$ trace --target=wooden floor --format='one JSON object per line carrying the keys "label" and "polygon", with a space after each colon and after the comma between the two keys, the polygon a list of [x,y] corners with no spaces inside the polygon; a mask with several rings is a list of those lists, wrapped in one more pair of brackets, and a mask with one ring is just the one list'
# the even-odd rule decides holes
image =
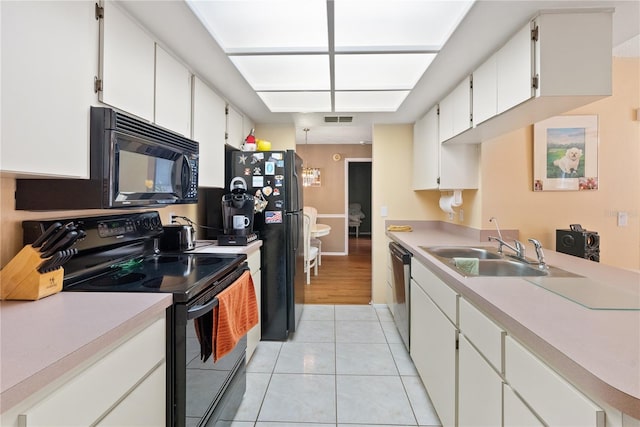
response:
{"label": "wooden floor", "polygon": [[360,236],[359,238],[349,237],[349,256],[322,256],[322,263],[319,267],[318,276],[314,276],[312,269],[311,276],[311,284],[305,286],[305,304],[369,304],[371,300],[372,269],[371,262],[371,240],[369,236]]}

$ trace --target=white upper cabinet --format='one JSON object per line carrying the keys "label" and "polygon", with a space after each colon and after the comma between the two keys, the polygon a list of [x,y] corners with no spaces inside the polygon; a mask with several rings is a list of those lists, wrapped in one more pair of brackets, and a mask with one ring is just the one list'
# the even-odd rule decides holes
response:
{"label": "white upper cabinet", "polygon": [[98,72],[99,25],[95,17],[95,4],[91,2],[63,2],[1,1],[0,5],[1,13],[1,43],[2,81],[0,171],[6,175],[22,177],[48,176],[82,178],[89,178],[89,111],[91,105],[97,105],[97,96],[94,91],[94,80]]}
{"label": "white upper cabinet", "polygon": [[104,103],[152,122],[154,118],[154,81],[155,59],[155,43],[151,36],[140,26],[112,1],[104,1],[104,19],[101,20],[103,28],[102,33],[102,64],[101,77],[103,89],[100,93],[100,100]]}
{"label": "white upper cabinet", "polygon": [[155,79],[155,123],[161,126],[187,137],[191,137],[191,73],[184,65],[156,44]]}
{"label": "white upper cabinet", "polygon": [[438,189],[439,165],[439,148],[440,146],[438,138],[438,117],[437,106],[434,106],[426,115],[421,118],[414,124],[413,147],[413,190]]}
{"label": "white upper cabinet", "polygon": [[439,189],[443,190],[462,189],[478,189],[479,163],[480,149],[475,145],[449,145],[440,143],[439,132],[438,108],[436,106],[415,123],[413,141],[413,190],[428,190]]}
{"label": "white upper cabinet", "polygon": [[501,113],[529,99],[533,96],[532,80],[533,76],[532,50],[533,46],[531,29],[528,24],[515,34],[496,54],[497,98],[497,114]]}
{"label": "white upper cabinet", "polygon": [[199,78],[194,76],[193,81],[193,139],[199,143],[200,166],[199,171],[199,186],[224,188],[225,172],[225,133],[226,119],[225,110],[226,102],[221,98]]}
{"label": "white upper cabinet", "polygon": [[[562,10],[541,13],[524,26],[515,34],[492,56],[473,72],[473,115],[474,127],[463,132],[450,135],[448,126],[440,139],[448,144],[475,144],[585,105],[612,94],[612,10],[582,9],[578,12]],[[492,116],[494,100],[497,108]],[[490,81],[495,75],[495,85]]]}
{"label": "white upper cabinet", "polygon": [[471,90],[470,77],[467,77],[457,85],[455,89],[446,96],[440,103],[439,136],[440,142],[446,141],[452,137],[463,132],[471,127]]}
{"label": "white upper cabinet", "polygon": [[239,112],[232,107],[234,106],[228,105],[227,124],[227,139],[226,143],[236,148],[241,148],[248,133],[244,133],[243,119],[243,115]]}
{"label": "white upper cabinet", "polygon": [[498,103],[497,98],[498,91],[497,86],[497,54],[494,54],[473,72],[472,106],[473,122],[476,126],[481,123],[497,114],[497,107]]}

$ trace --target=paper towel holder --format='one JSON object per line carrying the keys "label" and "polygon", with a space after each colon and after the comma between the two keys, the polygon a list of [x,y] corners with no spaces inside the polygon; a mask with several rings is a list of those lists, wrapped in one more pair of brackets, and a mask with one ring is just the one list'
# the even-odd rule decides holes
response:
{"label": "paper towel holder", "polygon": [[439,203],[441,209],[445,212],[450,213],[454,213],[453,208],[461,206],[463,201],[462,198],[462,190],[453,190],[453,195],[445,195],[446,192],[444,191],[441,192],[441,197]]}

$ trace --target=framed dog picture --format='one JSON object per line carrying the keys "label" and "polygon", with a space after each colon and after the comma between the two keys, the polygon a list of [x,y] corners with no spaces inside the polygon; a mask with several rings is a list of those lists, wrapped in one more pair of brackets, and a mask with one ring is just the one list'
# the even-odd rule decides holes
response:
{"label": "framed dog picture", "polygon": [[563,191],[598,190],[598,115],[568,115],[566,116],[556,116],[534,124],[534,166],[533,191]]}

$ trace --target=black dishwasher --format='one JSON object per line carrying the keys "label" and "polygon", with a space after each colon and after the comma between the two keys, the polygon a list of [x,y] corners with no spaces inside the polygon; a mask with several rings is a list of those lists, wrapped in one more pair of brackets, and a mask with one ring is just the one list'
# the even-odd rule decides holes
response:
{"label": "black dishwasher", "polygon": [[399,244],[394,242],[390,242],[389,247],[391,258],[393,274],[391,311],[397,328],[408,351],[410,348],[410,292],[411,260],[412,254]]}

